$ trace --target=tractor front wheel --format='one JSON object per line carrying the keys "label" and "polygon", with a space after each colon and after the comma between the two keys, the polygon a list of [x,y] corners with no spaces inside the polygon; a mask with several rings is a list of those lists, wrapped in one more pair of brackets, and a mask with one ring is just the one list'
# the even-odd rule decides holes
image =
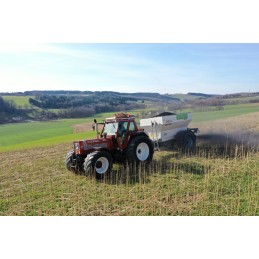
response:
{"label": "tractor front wheel", "polygon": [[74,150],[70,150],[67,155],[65,161],[66,168],[70,171],[71,171],[75,172],[76,170],[76,166],[74,162],[75,160],[75,155]]}
{"label": "tractor front wheel", "polygon": [[87,176],[88,175],[96,175],[94,176],[98,179],[103,179],[110,174],[112,167],[112,158],[110,154],[107,152],[102,150],[100,151],[96,151],[89,154],[85,159],[84,166],[84,170]]}

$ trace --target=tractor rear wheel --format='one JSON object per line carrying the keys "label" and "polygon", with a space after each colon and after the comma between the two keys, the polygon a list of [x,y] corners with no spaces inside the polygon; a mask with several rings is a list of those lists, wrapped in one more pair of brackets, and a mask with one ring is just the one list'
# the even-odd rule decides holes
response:
{"label": "tractor rear wheel", "polygon": [[152,159],[153,158],[154,148],[153,144],[149,138],[145,136],[137,136],[131,140],[128,146],[126,153],[129,164],[138,166],[141,162],[145,163],[149,163]]}
{"label": "tractor rear wheel", "polygon": [[65,161],[66,168],[70,171],[76,172],[74,171],[76,171],[76,167],[75,167],[76,165],[74,163],[75,155],[74,150],[70,150],[67,155]]}
{"label": "tractor rear wheel", "polygon": [[98,151],[96,151],[89,154],[85,159],[84,166],[84,170],[87,176],[88,175],[96,175],[94,176],[98,179],[103,179],[110,174],[112,167],[112,159],[111,155],[107,152],[102,150]]}
{"label": "tractor rear wheel", "polygon": [[188,131],[184,134],[183,141],[183,146],[184,150],[189,151],[194,151],[194,150],[196,146],[196,137],[192,131]]}

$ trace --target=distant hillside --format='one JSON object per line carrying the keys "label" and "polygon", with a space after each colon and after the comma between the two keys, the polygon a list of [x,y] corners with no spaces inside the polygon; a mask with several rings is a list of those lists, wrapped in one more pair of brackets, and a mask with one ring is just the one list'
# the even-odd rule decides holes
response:
{"label": "distant hillside", "polygon": [[181,111],[185,109],[192,109],[193,111],[224,110],[224,106],[229,105],[251,103],[259,103],[259,93],[238,93],[225,95],[207,94],[202,93],[172,94],[147,93],[143,92],[131,93],[124,93],[112,91],[86,91],[48,90],[44,91],[30,91],[10,93],[0,93],[0,123],[16,122],[20,122],[28,120],[40,121],[67,118],[85,118],[99,113],[124,111],[141,110],[148,114],[152,112],[154,113],[168,111]]}
{"label": "distant hillside", "polygon": [[76,96],[88,96],[88,98],[92,98],[90,97],[97,98],[103,96],[107,97],[109,99],[125,99],[133,101],[140,101],[138,100],[157,102],[163,102],[180,101],[180,99],[167,94],[151,93],[142,92],[134,93],[123,93],[112,91],[77,91],[55,90],[46,90],[38,91],[40,90],[37,90],[33,91],[29,91],[13,93],[0,93],[0,96],[32,96],[51,95],[55,95]]}
{"label": "distant hillside", "polygon": [[26,91],[25,90],[24,95],[38,95],[42,94],[47,95],[45,94],[52,95],[97,95],[116,96],[126,96],[131,98],[140,99],[150,99],[148,98],[155,99],[173,99],[168,96],[169,95],[164,95],[157,93],[140,92],[134,93],[124,93],[112,91]]}
{"label": "distant hillside", "polygon": [[240,98],[244,98],[257,97],[259,96],[259,92],[254,92],[250,93],[241,93],[227,94],[223,96],[222,97],[222,98],[227,99]]}
{"label": "distant hillside", "polygon": [[111,91],[67,91],[60,90],[56,91],[30,91],[11,93],[0,93],[1,99],[11,103],[16,112],[7,111],[3,113],[0,119],[0,123],[30,120],[47,120],[63,118],[79,118],[92,116],[97,113],[108,112],[127,111],[139,109],[154,108],[155,106],[162,105],[165,107],[171,105],[176,105],[177,103],[181,103],[180,99],[166,94],[165,95],[157,93],[146,93],[142,92],[136,93],[123,93]]}
{"label": "distant hillside", "polygon": [[140,100],[156,102],[160,102],[167,101],[165,102],[177,101],[181,101],[199,98],[209,98],[214,97],[219,95],[212,94],[196,93],[190,92],[186,94],[164,94],[144,92],[128,93],[124,93],[113,91],[79,91],[59,90],[36,90],[32,91],[29,91],[13,93],[0,93],[0,95],[11,96],[29,96],[52,95],[62,95],[71,96],[78,95],[82,96],[84,95],[96,97],[94,96],[106,96],[110,98],[131,98],[135,100]]}
{"label": "distant hillside", "polygon": [[199,97],[208,98],[218,96],[219,96],[221,95],[211,94],[198,93],[194,93],[190,92],[187,94],[190,95]]}

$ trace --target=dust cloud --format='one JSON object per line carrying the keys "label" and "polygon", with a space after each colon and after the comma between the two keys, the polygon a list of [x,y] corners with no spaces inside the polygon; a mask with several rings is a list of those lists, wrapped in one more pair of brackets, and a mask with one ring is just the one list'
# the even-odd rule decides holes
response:
{"label": "dust cloud", "polygon": [[247,150],[258,150],[259,148],[259,134],[257,133],[246,132],[224,133],[217,132],[213,132],[211,133],[202,133],[197,136],[197,147],[204,147],[206,148],[211,147],[228,148],[232,148],[241,147],[246,149]]}

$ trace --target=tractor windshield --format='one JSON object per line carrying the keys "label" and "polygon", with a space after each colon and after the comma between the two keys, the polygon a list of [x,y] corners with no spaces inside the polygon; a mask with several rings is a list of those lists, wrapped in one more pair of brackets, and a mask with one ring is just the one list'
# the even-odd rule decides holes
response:
{"label": "tractor windshield", "polygon": [[104,127],[103,133],[107,134],[108,135],[116,135],[117,130],[118,126],[118,123],[116,122],[112,123],[106,123]]}

